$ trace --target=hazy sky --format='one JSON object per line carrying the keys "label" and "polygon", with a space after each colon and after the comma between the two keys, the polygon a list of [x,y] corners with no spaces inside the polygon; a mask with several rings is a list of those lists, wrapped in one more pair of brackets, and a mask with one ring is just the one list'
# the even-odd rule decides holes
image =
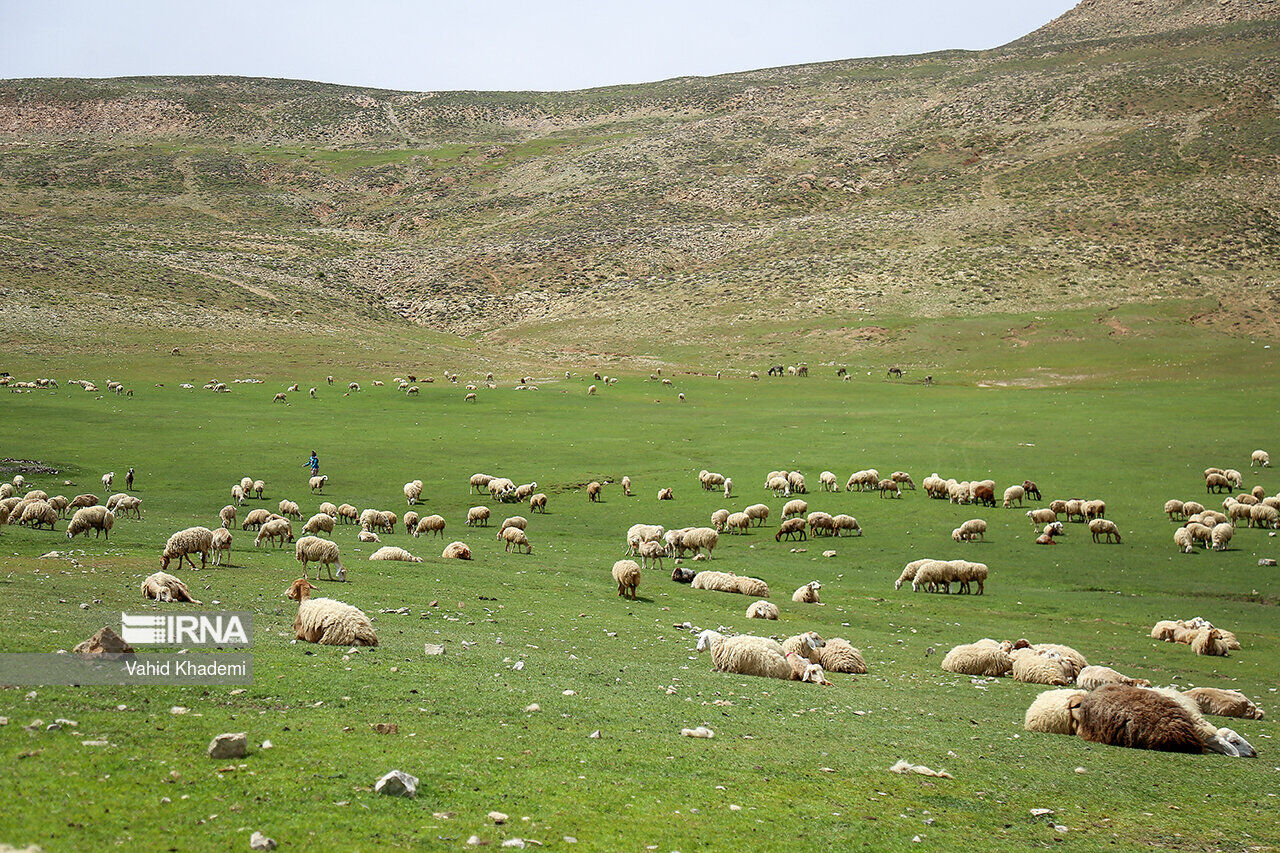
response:
{"label": "hazy sky", "polygon": [[641,0],[637,2],[554,0],[417,0],[277,0],[0,0],[0,78],[218,74],[291,78],[407,90],[496,89],[562,90],[865,56],[918,53],[951,48],[983,49],[998,46],[1034,29],[1072,7],[1075,0],[889,0],[830,2],[823,0]]}

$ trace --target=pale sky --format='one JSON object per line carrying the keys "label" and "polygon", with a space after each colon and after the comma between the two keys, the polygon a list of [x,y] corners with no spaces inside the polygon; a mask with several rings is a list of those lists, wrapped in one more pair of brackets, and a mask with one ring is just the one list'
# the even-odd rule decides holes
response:
{"label": "pale sky", "polygon": [[290,78],[403,90],[565,90],[850,58],[1000,46],[1038,27],[1075,5],[1074,0],[844,0],[643,0],[636,2],[557,0],[276,0],[0,0],[0,78],[174,75],[231,75]]}

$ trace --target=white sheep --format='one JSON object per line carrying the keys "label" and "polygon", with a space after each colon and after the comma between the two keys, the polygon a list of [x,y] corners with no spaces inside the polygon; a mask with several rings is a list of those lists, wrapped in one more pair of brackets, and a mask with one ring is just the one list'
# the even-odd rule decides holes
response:
{"label": "white sheep", "polygon": [[367,530],[362,530],[358,532],[357,537],[358,541],[364,543],[380,543],[380,537],[374,532]]}
{"label": "white sheep", "polygon": [[420,519],[412,532],[414,537],[416,538],[424,534],[434,534],[442,537],[446,525],[446,521],[441,515],[431,515]]}
{"label": "white sheep", "polygon": [[723,532],[725,529],[731,514],[728,510],[722,508],[715,511],[711,514],[711,518],[712,526],[717,530]]}
{"label": "white sheep", "polygon": [[230,553],[232,542],[232,535],[229,529],[220,527],[213,530],[211,546],[213,565],[223,565]]}
{"label": "white sheep", "polygon": [[304,536],[298,540],[295,546],[295,557],[297,561],[301,562],[305,577],[309,562],[315,562],[319,564],[317,571],[317,581],[320,581],[319,568],[323,567],[328,571],[330,580],[335,580],[333,573],[333,568],[335,564],[339,573],[336,580],[346,581],[345,570],[341,562],[337,543],[314,536]]}
{"label": "white sheep", "polygon": [[615,582],[618,586],[618,595],[635,600],[637,591],[641,578],[641,568],[635,561],[626,559],[615,562],[612,568],[612,575]]}
{"label": "white sheep", "polygon": [[488,506],[476,506],[469,509],[467,515],[466,526],[488,526],[488,520],[491,514]]}
{"label": "white sheep", "polygon": [[626,539],[628,549],[627,554],[631,556],[636,554],[641,543],[650,541],[655,542],[661,540],[665,531],[661,525],[634,524],[627,530]]}
{"label": "white sheep", "polygon": [[862,536],[862,530],[857,520],[852,516],[844,514],[839,514],[832,517],[832,526],[836,537],[840,536],[842,531],[847,531]]}
{"label": "white sheep", "polygon": [[294,537],[291,524],[288,519],[276,517],[269,520],[260,526],[254,544],[256,548],[264,541],[277,542],[280,548],[287,542],[294,542]]}
{"label": "white sheep", "polygon": [[1251,468],[1257,465],[1263,467],[1270,467],[1270,460],[1268,451],[1259,449],[1254,451],[1251,455]]}
{"label": "white sheep", "polygon": [[309,477],[309,487],[312,494],[320,493],[323,494],[323,489],[328,479],[327,475],[321,475],[317,476]]}
{"label": "white sheep", "polygon": [[524,530],[517,527],[509,527],[498,534],[498,538],[504,540],[504,551],[509,551],[514,547],[517,552],[524,547],[524,553],[528,554],[532,554],[532,546]]}
{"label": "white sheep", "polygon": [[830,638],[820,649],[820,664],[826,671],[856,674],[866,674],[869,670],[860,650],[852,646],[848,641],[841,638]]}
{"label": "white sheep", "polygon": [[108,492],[111,490],[115,474],[114,471],[102,475],[101,480],[104,490]]}
{"label": "white sheep", "polygon": [[478,473],[471,476],[469,482],[469,494],[482,490],[487,489],[489,482],[493,480],[494,476]]}
{"label": "white sheep", "polygon": [[423,481],[419,479],[414,480],[404,484],[403,491],[408,505],[412,506],[418,503],[422,494],[424,486]]}
{"label": "white sheep", "polygon": [[1003,498],[1003,508],[1011,508],[1015,500],[1020,507],[1025,496],[1025,491],[1021,485],[1011,485],[1004,491]]}
{"label": "white sheep", "polygon": [[395,546],[383,546],[369,556],[369,560],[376,561],[399,561],[419,563],[422,562],[422,558],[414,556],[406,550]]}
{"label": "white sheep", "polygon": [[754,504],[749,506],[742,512],[755,522],[755,526],[761,526],[767,521],[770,514],[770,508],[764,504]]}
{"label": "white sheep", "polygon": [[637,545],[634,553],[641,557],[642,567],[648,568],[651,562],[656,563],[657,568],[661,569],[661,561],[666,554],[666,550],[663,544],[657,541],[641,541]]}
{"label": "white sheep", "polygon": [[773,640],[747,635],[727,637],[715,631],[705,630],[699,635],[696,651],[710,651],[715,671],[790,680],[792,669],[780,645]]}
{"label": "white sheep", "polygon": [[197,604],[203,603],[193,597],[184,583],[173,575],[163,572],[157,572],[145,578],[141,585],[141,591],[145,598],[153,600],[169,602],[181,602]]}
{"label": "white sheep", "polygon": [[800,587],[793,593],[792,600],[797,603],[820,603],[818,591],[822,587],[821,583],[815,580],[808,583]]}
{"label": "white sheep", "polygon": [[783,518],[785,519],[797,516],[804,516],[808,511],[808,505],[806,501],[799,499],[793,499],[785,504],[783,510]]}
{"label": "white sheep", "polygon": [[1211,529],[1211,546],[1213,550],[1220,551],[1226,551],[1233,536],[1234,528],[1232,524],[1223,522],[1216,525]]}
{"label": "white sheep", "polygon": [[529,498],[530,512],[535,511],[546,514],[546,509],[548,497],[545,493],[536,493]]}
{"label": "white sheep", "polygon": [[201,557],[201,570],[206,567],[212,547],[213,532],[207,528],[196,526],[175,533],[168,540],[161,554],[161,571],[165,570],[172,559],[177,558],[180,566],[184,557],[193,570],[195,567],[190,555],[198,552]]}
{"label": "white sheep", "polygon": [[834,473],[830,471],[823,471],[819,476],[820,487],[822,491],[835,492],[839,491],[838,479]]}
{"label": "white sheep", "polygon": [[760,619],[777,620],[779,617],[779,610],[775,604],[765,600],[758,600],[749,605],[746,611],[746,617]]}
{"label": "white sheep", "polygon": [[317,513],[310,518],[303,527],[303,532],[307,534],[327,533],[331,534],[335,526],[335,521],[334,517],[326,513]]}
{"label": "white sheep", "polygon": [[327,598],[310,599],[310,593],[316,588],[305,578],[300,578],[293,583],[286,595],[290,599],[298,601],[298,611],[293,628],[297,639],[327,645],[356,646],[378,646],[378,640],[370,620],[362,611],[350,605]]}
{"label": "white sheep", "polygon": [[68,524],[66,532],[67,538],[71,539],[83,532],[87,538],[88,530],[94,530],[96,539],[101,533],[109,540],[109,534],[114,524],[115,514],[108,510],[103,506],[95,506],[78,509]]}

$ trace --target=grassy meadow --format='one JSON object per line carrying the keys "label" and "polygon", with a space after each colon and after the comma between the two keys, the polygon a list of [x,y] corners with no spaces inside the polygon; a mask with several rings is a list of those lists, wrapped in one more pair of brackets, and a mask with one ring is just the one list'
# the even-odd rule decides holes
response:
{"label": "grassy meadow", "polygon": [[[230,566],[178,573],[205,605],[255,612],[252,687],[0,688],[1,842],[47,849],[245,849],[253,829],[279,840],[282,849],[461,849],[473,833],[492,846],[518,836],[557,850],[1101,849],[1264,850],[1280,846],[1276,728],[1280,586],[1258,558],[1280,556],[1275,537],[1240,527],[1228,552],[1176,553],[1165,499],[1205,499],[1201,470],[1210,464],[1246,470],[1246,485],[1280,491],[1280,468],[1248,471],[1250,451],[1276,445],[1280,392],[1270,354],[1239,340],[1162,334],[1119,346],[1102,335],[1055,351],[1070,382],[1035,382],[1036,349],[1005,343],[983,373],[971,352],[954,356],[965,367],[933,387],[858,370],[850,383],[817,366],[809,379],[746,380],[742,366],[720,380],[669,367],[670,388],[630,370],[589,397],[590,367],[537,371],[539,391],[514,391],[514,368],[473,404],[441,378],[413,398],[394,389],[394,353],[336,369],[283,348],[268,366],[154,357],[111,363],[84,353],[73,367],[52,367],[47,353],[16,354],[7,369],[20,378],[56,375],[61,389],[0,397],[0,456],[39,461],[60,473],[26,478],[51,494],[101,493],[100,474],[135,467],[143,520],[119,519],[109,542],[10,526],[0,529],[0,608],[8,651],[66,650],[121,614],[184,606],[144,602],[137,591],[171,532],[196,523],[214,527],[231,485],[245,475],[267,481],[265,507],[293,498],[308,517],[322,500],[405,512],[402,483],[424,480],[421,514],[440,513],[449,523],[443,540],[384,534],[424,563],[370,563],[352,525],[335,529],[351,583],[320,582],[321,593],[360,607],[374,619],[381,645],[360,651],[290,642],[295,605],[283,593],[299,572],[292,549],[253,548],[251,532],[236,531]],[[1267,721],[1225,720],[1259,750],[1257,761],[1132,751],[1023,731],[1022,713],[1042,687],[941,672],[947,648],[983,637],[1067,643],[1095,662],[1159,684],[1239,688],[1268,711]],[[769,503],[771,523],[744,536],[723,535],[709,567],[765,578],[782,613],[778,623],[745,619],[749,599],[671,583],[670,568],[645,571],[636,602],[619,599],[609,574],[630,524],[707,525],[712,510]],[[1046,498],[1104,498],[1125,542],[1095,545],[1079,524],[1055,547],[1037,547],[1024,510],[952,506],[909,490],[901,500],[815,490],[825,468],[840,478],[865,467],[963,479],[1036,480]],[[808,630],[852,641],[871,666],[867,676],[832,674],[833,688],[715,673],[683,624],[781,636]],[[762,489],[769,469],[801,469],[809,479],[809,508],[856,515],[865,536],[780,544],[772,537],[784,503]],[[892,588],[904,563],[923,556],[982,560],[992,571],[983,596],[931,595]],[[1147,637],[1155,620],[1199,615],[1236,632],[1245,647],[1223,659]],[[545,517],[467,493],[468,475],[482,471],[536,484],[550,499]],[[209,739],[224,731],[248,731],[250,756],[231,764],[206,757]],[[498,522],[525,514],[533,555],[505,554],[494,536]],[[420,777],[417,800],[375,796],[373,782],[394,767]],[[132,398],[86,393],[64,380],[82,376],[104,385],[109,374],[136,389]],[[949,531],[972,516],[989,520],[985,543],[953,544]],[[735,498],[701,491],[695,476],[704,467],[733,477]],[[314,448],[330,481],[323,496],[308,494],[303,462]],[[954,780],[887,773],[899,758],[949,771]],[[634,497],[611,484],[598,505],[587,502],[585,483],[631,476]],[[265,378],[221,396],[198,389],[206,379]],[[472,546],[474,562],[441,560],[442,545],[457,538]],[[463,526],[467,508],[484,502],[494,510],[489,529]],[[792,604],[791,591],[817,578],[823,605]],[[29,734],[27,723],[73,718],[76,728]],[[971,325],[953,333],[959,351],[988,332]],[[713,740],[682,738],[681,727],[713,728]],[[304,390],[275,405],[271,397],[295,380]],[[424,643],[443,643],[445,656],[426,656]],[[77,563],[39,555],[71,549]],[[501,827],[485,817],[493,809],[511,816]],[[380,722],[399,724],[398,734],[373,733]]]}

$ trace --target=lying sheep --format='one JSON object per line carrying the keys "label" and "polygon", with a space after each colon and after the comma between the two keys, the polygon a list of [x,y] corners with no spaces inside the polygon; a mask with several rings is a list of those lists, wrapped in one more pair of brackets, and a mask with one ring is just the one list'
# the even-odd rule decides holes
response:
{"label": "lying sheep", "polygon": [[1056,689],[1041,692],[1027,709],[1024,719],[1024,728],[1028,731],[1050,734],[1075,735],[1075,724],[1071,714],[1071,706],[1088,693],[1083,689]]}
{"label": "lying sheep", "polygon": [[1238,691],[1215,688],[1200,687],[1185,691],[1183,695],[1193,699],[1203,714],[1258,720],[1263,720],[1266,714],[1242,693]]}
{"label": "lying sheep", "polygon": [[336,565],[338,572],[337,581],[346,581],[345,569],[342,565],[337,543],[314,536],[304,536],[298,540],[295,546],[295,559],[302,564],[305,578],[308,571],[307,567],[310,562],[315,562],[319,564],[317,570],[317,581],[320,581],[319,570],[322,566],[327,570],[330,580],[335,580],[332,568]]}
{"label": "lying sheep", "polygon": [[168,602],[178,602],[198,604],[203,603],[193,597],[184,583],[176,577],[162,571],[153,574],[144,579],[141,585],[141,592],[146,599]]}
{"label": "lying sheep", "polygon": [[1013,679],[1022,682],[1059,686],[1071,684],[1074,680],[1074,672],[1068,662],[1055,652],[1026,648],[1014,650],[1011,655],[1013,662],[1011,673]]}
{"label": "lying sheep", "polygon": [[1109,684],[1072,700],[1069,706],[1075,730],[1086,741],[1115,746],[1197,754],[1210,751],[1239,755],[1234,748],[1203,738],[1198,720],[1180,701],[1158,691],[1119,684]]}
{"label": "lying sheep", "polygon": [[635,600],[637,596],[637,591],[641,576],[640,566],[634,561],[623,559],[615,562],[612,568],[613,581],[618,585],[618,595]]}
{"label": "lying sheep", "polygon": [[658,490],[657,497],[659,501],[673,500],[673,489],[669,488],[663,488]]}
{"label": "lying sheep", "polygon": [[678,566],[673,569],[671,577],[672,581],[679,583],[684,583],[691,584],[697,573],[691,569]]}
{"label": "lying sheep", "polygon": [[1013,660],[1007,647],[992,640],[984,640],[973,643],[959,645],[952,648],[944,658],[941,666],[943,670],[959,674],[990,677],[996,677],[1008,674],[1013,669]]}
{"label": "lying sheep", "polygon": [[777,620],[779,616],[779,611],[776,605],[768,601],[762,600],[758,600],[749,605],[746,611],[746,617],[751,618],[773,620]]}
{"label": "lying sheep", "polygon": [[374,561],[400,561],[418,563],[422,562],[422,558],[414,556],[406,550],[395,546],[383,546],[374,552],[369,556],[369,560]]}
{"label": "lying sheep", "polygon": [[286,594],[289,599],[298,601],[299,605],[293,628],[297,639],[325,645],[360,646],[378,646],[378,640],[370,619],[359,609],[341,602],[325,598],[311,599],[310,594],[316,588],[304,577],[294,582]]}
{"label": "lying sheep", "polygon": [[766,583],[760,579],[736,575],[732,572],[702,571],[696,574],[691,583],[692,588],[705,590],[726,592],[746,595],[758,598],[766,598],[771,597]]}
{"label": "lying sheep", "polygon": [[792,668],[781,648],[774,640],[746,635],[727,637],[715,631],[705,630],[699,635],[696,651],[710,651],[715,671],[789,680],[792,674]]}
{"label": "lying sheep", "polygon": [[1114,683],[1145,687],[1150,687],[1150,682],[1144,679],[1136,679],[1125,676],[1113,669],[1103,666],[1090,665],[1083,668],[1076,677],[1077,686],[1087,691],[1096,689],[1104,684]]}
{"label": "lying sheep", "polygon": [[810,663],[819,664],[821,660],[821,650],[825,647],[825,642],[817,632],[811,631],[802,634],[791,636],[783,640],[781,644],[784,655],[795,655],[804,659]]}
{"label": "lying sheep", "polygon": [[820,648],[820,657],[819,662],[825,670],[832,672],[859,674],[864,674],[868,673],[868,668],[860,650],[852,646],[848,641],[841,638],[833,638],[825,641],[824,645]]}
{"label": "lying sheep", "polygon": [[457,559],[468,560],[472,559],[472,555],[468,546],[461,542],[455,541],[446,546],[441,556],[446,559]]}
{"label": "lying sheep", "polygon": [[792,601],[798,603],[820,603],[818,591],[821,587],[821,583],[815,580],[808,583],[798,588],[793,594]]}

